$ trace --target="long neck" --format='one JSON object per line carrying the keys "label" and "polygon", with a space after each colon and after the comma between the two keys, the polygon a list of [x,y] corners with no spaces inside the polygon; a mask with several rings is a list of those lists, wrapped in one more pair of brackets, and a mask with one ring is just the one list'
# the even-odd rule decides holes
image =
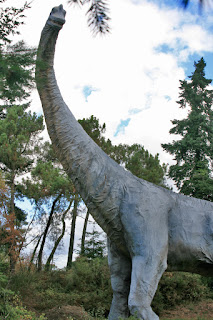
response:
{"label": "long neck", "polygon": [[48,131],[57,154],[65,169],[70,176],[78,191],[86,203],[91,202],[101,203],[111,191],[112,185],[118,183],[123,175],[124,170],[106,155],[94,142],[83,129],[64,102],[57,84],[54,73],[53,64],[56,40],[59,32],[46,23],[42,33],[38,51],[36,77],[37,85],[43,108]]}

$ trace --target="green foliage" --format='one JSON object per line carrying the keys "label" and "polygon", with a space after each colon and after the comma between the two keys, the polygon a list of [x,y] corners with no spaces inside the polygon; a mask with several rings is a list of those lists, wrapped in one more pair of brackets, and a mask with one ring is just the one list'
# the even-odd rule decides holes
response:
{"label": "green foliage", "polygon": [[203,278],[197,274],[193,274],[180,272],[166,272],[161,279],[156,293],[152,303],[153,308],[158,314],[162,312],[163,309],[168,309],[178,305],[184,304],[188,302],[192,302],[199,301],[203,299],[210,294],[208,287],[204,285]]}
{"label": "green foliage", "polygon": [[[54,253],[63,237],[65,231],[65,219],[61,220],[61,216],[69,211],[74,195],[74,188],[72,182],[63,169],[56,157],[51,146],[47,141],[40,148],[36,165],[31,171],[31,175],[29,178],[23,179],[24,184],[20,190],[32,203],[37,211],[37,222],[43,225],[41,229],[42,233],[41,235],[42,239],[38,256],[38,270],[42,270],[42,260],[43,250],[48,236],[54,243]],[[50,268],[50,262],[48,258],[48,262],[46,268]],[[61,225],[64,230],[62,233],[61,231]],[[53,257],[53,251],[50,256]],[[58,237],[59,232],[60,236]]]}
{"label": "green foliage", "polygon": [[14,293],[9,287],[10,282],[7,274],[9,267],[8,257],[2,252],[0,252],[0,319],[5,320],[7,319],[12,320],[45,320],[46,318],[42,315],[38,318],[35,313],[27,310],[27,309],[23,307],[21,302],[17,294]]}
{"label": "green foliage", "polygon": [[87,133],[95,142],[99,147],[101,147],[104,152],[111,156],[111,154],[113,147],[111,142],[108,138],[107,141],[104,136],[104,134],[106,130],[106,124],[101,125],[96,117],[92,115],[90,118],[83,118],[82,120],[78,120],[78,121]]}
{"label": "green foliage", "polygon": [[11,271],[14,270],[16,261],[22,245],[21,233],[23,233],[21,229],[26,219],[26,213],[15,205],[15,200],[19,196],[20,200],[23,196],[23,194],[19,193],[21,183],[16,180],[23,174],[29,172],[35,159],[35,146],[39,146],[40,139],[38,135],[43,129],[43,117],[26,111],[28,105],[14,105],[7,108],[3,119],[0,120],[0,163],[8,189],[9,198],[8,199],[4,214],[4,220],[2,220],[2,227],[5,227],[6,232],[3,234],[4,242],[1,235],[1,242],[5,244],[11,255]]}
{"label": "green foliage", "polygon": [[119,145],[117,148],[115,145],[115,159],[120,163],[124,163],[126,168],[138,177],[159,185],[164,186],[164,178],[166,171],[166,167],[163,163],[162,167],[160,164],[159,155],[157,154],[154,156],[152,155],[139,144],[134,144],[130,146],[128,145]]}
{"label": "green foliage", "polygon": [[11,212],[15,211],[16,217],[20,222],[25,220],[25,213],[15,206],[14,201],[15,194],[18,189],[18,185],[16,181],[17,177],[25,173],[29,172],[34,161],[35,153],[35,146],[38,146],[40,139],[38,136],[43,129],[43,117],[30,112],[31,111],[26,111],[28,105],[20,106],[22,105],[15,105],[7,108],[4,119],[0,120],[0,159],[1,167],[4,173],[6,182],[10,192],[10,206],[9,211]]}
{"label": "green foliage", "polygon": [[89,261],[85,258],[79,258],[73,265],[73,273],[71,273],[71,280],[72,285],[75,289],[76,295],[76,303],[83,305],[85,310],[90,312],[94,316],[101,312],[106,314],[109,312],[112,296],[109,271],[107,263],[107,259],[103,259],[97,258]]}
{"label": "green foliage", "polygon": [[10,185],[12,177],[9,177],[12,171],[18,174],[26,173],[30,169],[33,162],[34,147],[39,140],[38,135],[43,129],[43,116],[37,116],[34,112],[33,115],[30,111],[26,111],[28,105],[20,106],[15,105],[8,108],[4,119],[0,121],[0,161],[4,166],[4,171],[9,174],[8,179],[8,185]]}
{"label": "green foliage", "polygon": [[175,182],[178,189],[184,194],[207,200],[213,201],[213,180],[211,174],[212,174],[213,146],[213,112],[212,108],[213,102],[213,90],[209,89],[210,80],[205,78],[205,74],[204,69],[206,65],[204,60],[202,57],[198,62],[194,64],[195,70],[193,74],[189,77],[191,81],[180,81],[180,98],[178,102],[180,108],[185,108],[189,109],[187,118],[180,120],[172,120],[173,127],[169,133],[181,136],[181,139],[167,144],[162,144],[162,147],[173,156],[176,164],[171,166],[169,170],[169,175]]}
{"label": "green foliage", "polygon": [[103,258],[105,255],[106,257],[106,239],[103,239],[103,231],[102,233],[97,231],[95,228],[95,223],[93,223],[93,228],[91,232],[86,232],[86,236],[84,249],[83,256],[89,258],[87,259]]}
{"label": "green foliage", "polygon": [[[11,7],[4,7],[6,6],[0,8],[0,50],[3,43],[11,43],[11,39],[8,37],[11,35],[19,34],[19,32],[17,29],[19,26],[23,24],[24,12],[25,10],[30,8],[29,4],[26,1],[25,3],[21,8]],[[0,0],[1,5],[2,4],[6,2],[6,0]]]}
{"label": "green foliage", "polygon": [[8,284],[8,277],[6,274],[9,264],[7,263],[7,259],[6,255],[2,252],[0,252],[0,317],[1,319],[1,315],[7,314],[8,305],[8,301],[12,298],[14,294],[13,291],[9,290],[7,286]]}
{"label": "green foliage", "polygon": [[[4,110],[13,103],[28,98],[34,82],[33,77],[35,62],[35,57],[36,53],[35,49],[30,48],[22,41],[15,44],[11,44],[12,41],[10,37],[16,34],[19,34],[18,27],[23,24],[24,15],[24,11],[30,7],[27,1],[21,8],[11,7],[7,7],[3,5],[0,9],[0,98],[3,102],[0,108],[0,117],[4,117]],[[0,4],[6,2],[6,0],[0,0]]]}
{"label": "green foliage", "polygon": [[[51,208],[52,199],[61,194],[65,199],[69,200],[73,192],[73,185],[57,159],[50,143],[46,142],[39,146],[37,154],[37,161],[36,165],[31,171],[31,177],[24,179],[24,185],[21,191],[27,197],[35,202],[39,209],[42,205],[48,205],[49,201]],[[59,210],[63,210],[66,205],[66,200],[65,203],[61,201]]]}
{"label": "green foliage", "polygon": [[[26,99],[30,96],[30,91],[34,86],[34,79],[33,75],[35,63],[35,57],[36,53],[35,49],[29,48],[26,45],[23,41],[21,41],[13,45],[9,45],[5,48],[0,51],[0,99],[10,104],[16,101],[20,101]],[[6,107],[4,104],[1,108],[2,109]]]}
{"label": "green foliage", "polygon": [[28,310],[22,306],[20,305],[16,305],[14,306],[10,304],[8,305],[7,306],[7,310],[5,314],[6,315],[2,314],[3,317],[2,320],[6,319],[9,320],[45,320],[47,319],[43,314],[39,316],[36,315],[36,313]]}
{"label": "green foliage", "polygon": [[[22,271],[13,275],[10,284],[10,289],[16,292],[19,292],[24,304],[29,308],[30,307],[39,312],[44,312],[55,307],[60,307],[64,305],[80,305],[93,316],[98,317],[107,316],[111,305],[112,293],[110,282],[110,275],[106,257],[103,259],[98,258],[89,260],[85,257],[81,257],[74,261],[72,269],[67,272],[61,271],[56,271],[36,273],[31,273]],[[159,287],[153,301],[153,307],[156,312],[161,314],[163,310],[170,309],[178,305],[184,305],[191,302],[194,303],[203,299],[210,298],[212,295],[210,289],[206,286],[202,277],[198,275],[194,274],[175,272],[174,273],[166,272],[163,276],[160,282]]]}
{"label": "green foliage", "polygon": [[90,311],[93,315],[106,314],[109,312],[112,296],[107,259],[94,259],[90,261],[85,258],[80,258],[73,262],[72,269],[66,272],[64,271],[56,271],[36,273],[32,273],[25,271],[18,272],[12,276],[10,283],[10,289],[19,293],[22,298],[23,304],[27,306],[28,310],[30,307],[39,312],[44,312],[47,310],[57,306],[59,307],[63,305],[82,305],[86,311]]}

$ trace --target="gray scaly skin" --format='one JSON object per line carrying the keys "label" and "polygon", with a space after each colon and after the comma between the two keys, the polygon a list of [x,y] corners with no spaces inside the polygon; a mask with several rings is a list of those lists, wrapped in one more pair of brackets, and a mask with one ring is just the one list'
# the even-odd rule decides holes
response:
{"label": "gray scaly skin", "polygon": [[43,108],[48,131],[57,155],[74,184],[96,221],[108,235],[108,256],[113,294],[113,299],[109,316],[110,320],[128,317],[129,312],[142,320],[158,320],[159,318],[152,310],[150,306],[160,279],[167,266],[167,259],[170,270],[189,271],[207,275],[213,275],[213,203],[180,195],[154,185],[136,177],[121,167],[104,153],[84,131],[64,102],[56,81],[53,66],[56,41],[60,30],[65,22],[65,12],[62,5],[53,9],[42,32],[38,50],[36,74],[36,81]]}

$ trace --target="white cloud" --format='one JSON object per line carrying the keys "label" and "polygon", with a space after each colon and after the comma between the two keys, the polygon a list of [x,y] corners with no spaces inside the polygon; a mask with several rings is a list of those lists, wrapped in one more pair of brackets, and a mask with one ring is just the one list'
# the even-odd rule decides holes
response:
{"label": "white cloud", "polygon": [[[104,37],[92,37],[86,23],[86,19],[83,11],[73,7],[67,7],[66,2],[62,1],[67,11],[66,22],[59,36],[56,49],[55,68],[58,82],[65,100],[77,118],[88,117],[92,114],[107,124],[107,135],[115,142],[135,141],[139,140],[141,144],[150,146],[151,150],[161,150],[160,143],[165,141],[168,136],[168,131],[173,114],[180,112],[176,103],[178,95],[179,80],[186,76],[180,63],[188,60],[190,54],[213,50],[213,44],[211,33],[206,29],[202,16],[193,15],[186,11],[175,9],[169,9],[164,6],[159,9],[157,5],[147,1],[114,0],[109,3],[111,11],[111,34]],[[29,44],[38,43],[41,30],[54,3],[47,1],[38,0],[32,4],[33,8],[29,10],[27,23],[22,32]],[[122,137],[118,135],[116,140],[113,136],[121,120],[129,118],[129,110],[135,108],[144,111],[134,116],[134,120],[130,121]],[[89,95],[86,102],[81,90],[86,86],[100,89]],[[155,49],[165,44],[174,50],[167,52],[159,52]],[[37,97],[33,104],[33,108],[40,111],[41,107]],[[168,103],[166,96],[172,98]],[[152,144],[159,146],[152,149]],[[39,11],[39,22],[36,16]],[[208,26],[211,22],[209,17]],[[193,71],[193,60],[191,64]],[[42,10],[39,9],[42,3]]]}

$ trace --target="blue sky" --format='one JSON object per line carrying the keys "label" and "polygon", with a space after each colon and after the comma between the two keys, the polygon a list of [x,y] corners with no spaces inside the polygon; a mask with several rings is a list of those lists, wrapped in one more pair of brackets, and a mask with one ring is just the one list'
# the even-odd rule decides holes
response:
{"label": "blue sky", "polygon": [[82,88],[82,92],[85,98],[85,101],[88,102],[88,98],[92,93],[93,92],[97,91],[97,89],[92,87],[93,86],[87,85],[86,85]]}
{"label": "blue sky", "polygon": [[202,57],[203,57],[206,63],[205,73],[206,73],[205,77],[212,80],[213,78],[213,53],[211,52],[206,52],[201,55],[196,53],[190,56],[190,61],[189,61],[182,63],[182,65],[188,78],[194,70],[193,64],[194,60],[196,63]]}
{"label": "blue sky", "polygon": [[119,133],[124,133],[125,129],[125,127],[126,127],[128,126],[131,119],[129,118],[125,119],[127,120],[121,120],[119,125],[118,125],[115,133],[114,134],[115,137],[118,136]]}

